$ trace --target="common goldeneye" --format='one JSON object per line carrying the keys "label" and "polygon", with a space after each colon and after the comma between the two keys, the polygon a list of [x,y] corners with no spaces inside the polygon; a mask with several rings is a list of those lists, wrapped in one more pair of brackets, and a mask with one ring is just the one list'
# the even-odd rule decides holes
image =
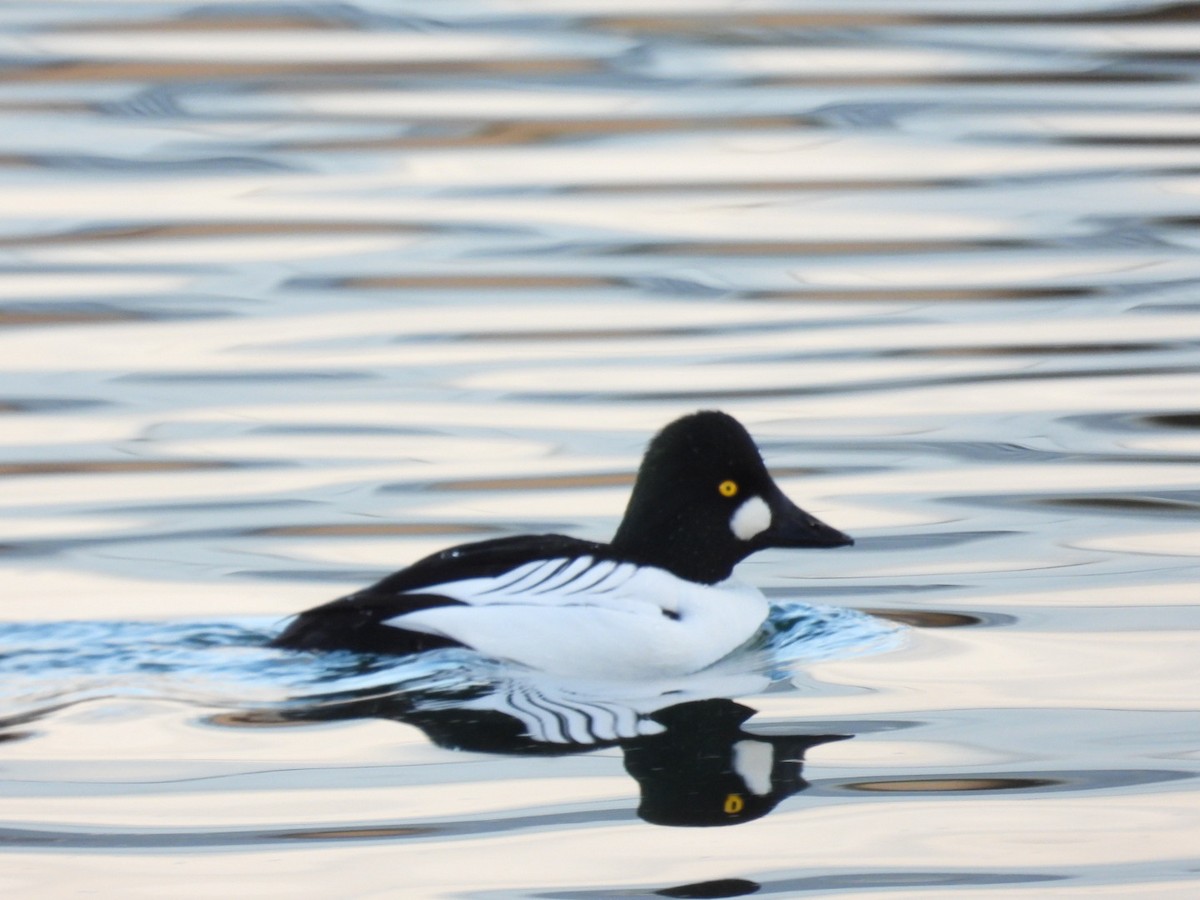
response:
{"label": "common goldeneye", "polygon": [[769,605],[760,590],[730,578],[735,564],[764,548],[838,547],[853,540],[794,505],[772,480],[750,435],[731,415],[705,410],[671,422],[651,442],[641,464],[627,509],[611,543],[605,544],[554,534],[515,536],[455,546],[427,557],[363,590],[299,614],[272,643],[278,648],[406,654],[462,645],[488,656],[545,671],[581,677],[640,679],[684,674],[704,669],[748,641],[766,620]]}

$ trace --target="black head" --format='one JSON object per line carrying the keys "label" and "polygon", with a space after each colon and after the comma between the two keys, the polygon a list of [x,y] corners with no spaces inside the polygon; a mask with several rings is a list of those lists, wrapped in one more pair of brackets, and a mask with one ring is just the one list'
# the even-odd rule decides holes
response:
{"label": "black head", "polygon": [[852,539],[808,514],[791,502],[773,481],[754,442],[741,424],[724,412],[706,411],[685,416],[669,424],[651,441],[640,468],[630,501],[612,544],[620,554],[646,564],[658,566],[695,582],[714,583],[729,577],[735,565],[750,554],[766,548],[836,547],[853,543]]}

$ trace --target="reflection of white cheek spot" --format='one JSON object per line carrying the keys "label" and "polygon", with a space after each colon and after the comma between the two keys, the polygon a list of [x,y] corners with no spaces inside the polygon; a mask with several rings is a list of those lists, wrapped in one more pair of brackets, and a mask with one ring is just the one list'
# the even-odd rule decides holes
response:
{"label": "reflection of white cheek spot", "polygon": [[731,530],[738,539],[745,541],[750,540],[767,529],[771,523],[771,512],[765,501],[758,497],[751,497],[741,504],[733,515],[730,521]]}
{"label": "reflection of white cheek spot", "polygon": [[749,790],[760,797],[770,793],[772,788],[771,777],[774,760],[774,749],[770,743],[751,740],[744,740],[734,743],[733,767],[735,771],[743,780]]}

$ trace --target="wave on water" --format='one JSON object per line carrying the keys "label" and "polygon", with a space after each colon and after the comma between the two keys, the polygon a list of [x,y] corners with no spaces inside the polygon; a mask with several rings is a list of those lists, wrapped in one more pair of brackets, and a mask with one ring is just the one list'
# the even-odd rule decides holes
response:
{"label": "wave on water", "polygon": [[[82,702],[116,698],[165,700],[215,708],[297,713],[369,698],[408,696],[409,701],[435,705],[445,699],[513,692],[512,684],[547,695],[546,676],[463,649],[440,650],[404,658],[345,652],[306,653],[267,647],[278,628],[278,620],[242,619],[227,622],[65,621],[0,624],[0,725],[28,720]],[[806,663],[888,650],[900,644],[902,627],[853,609],[778,602],[758,638],[742,650],[702,672],[668,684],[642,685],[556,682],[553,692],[616,697],[617,702],[647,707],[647,696],[748,696],[787,681]]]}

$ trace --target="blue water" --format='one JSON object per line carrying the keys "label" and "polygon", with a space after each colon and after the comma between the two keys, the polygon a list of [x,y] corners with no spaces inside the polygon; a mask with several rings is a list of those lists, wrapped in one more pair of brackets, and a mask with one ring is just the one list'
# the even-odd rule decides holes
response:
{"label": "blue water", "polygon": [[[295,652],[266,647],[280,623],[262,620],[215,622],[116,622],[94,621],[8,623],[0,628],[0,721],[29,721],[77,703],[126,698],[169,701],[221,708],[271,708],[297,715],[333,702],[393,695],[399,704],[413,704],[481,690],[496,690],[515,680],[539,679],[544,689],[570,691],[572,685],[514,664],[492,660],[468,650],[440,650],[403,658],[346,652]],[[885,650],[901,642],[902,627],[849,609],[793,603],[777,604],[759,636],[731,657],[690,678],[705,695],[733,697],[785,683],[806,662]],[[619,703],[627,691],[637,697],[646,686],[622,681],[581,684],[576,688]],[[652,688],[679,695],[690,679]]]}

